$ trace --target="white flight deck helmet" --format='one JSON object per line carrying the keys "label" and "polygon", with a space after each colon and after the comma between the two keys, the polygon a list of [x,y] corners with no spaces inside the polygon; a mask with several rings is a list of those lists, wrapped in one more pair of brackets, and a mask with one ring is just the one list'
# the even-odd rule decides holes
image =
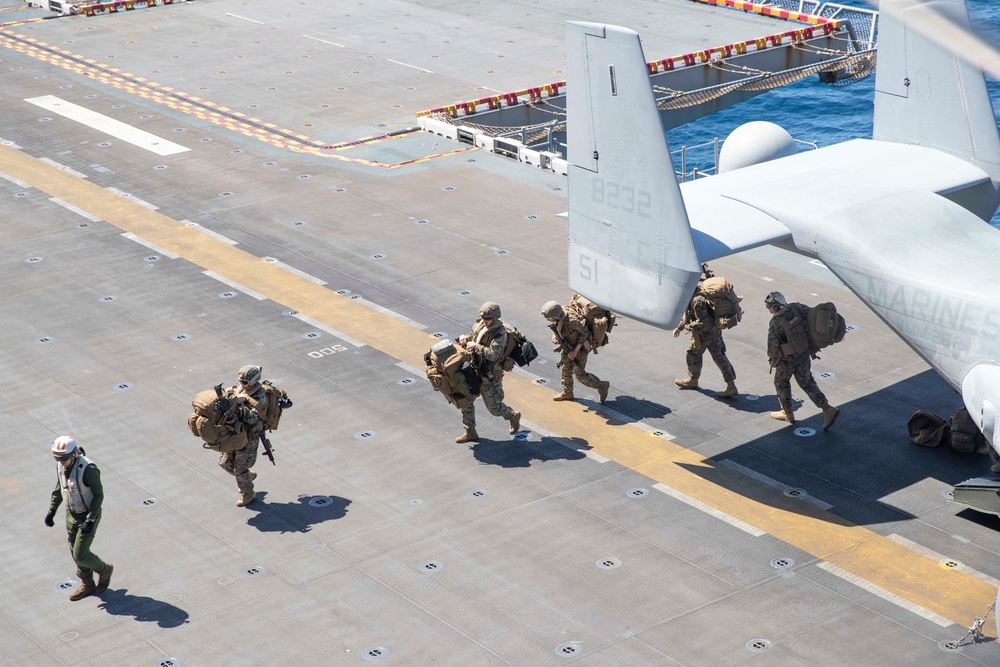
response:
{"label": "white flight deck helmet", "polygon": [[55,439],[51,444],[51,451],[56,460],[60,461],[64,461],[72,457],[80,456],[80,449],[75,441],[71,436],[63,435]]}

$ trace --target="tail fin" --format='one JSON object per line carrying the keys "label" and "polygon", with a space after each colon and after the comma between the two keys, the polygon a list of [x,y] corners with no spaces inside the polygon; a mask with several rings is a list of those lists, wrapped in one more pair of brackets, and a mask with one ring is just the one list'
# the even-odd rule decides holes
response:
{"label": "tail fin", "polygon": [[[961,57],[970,37],[971,30],[965,0],[883,0],[880,7],[878,52],[873,139],[926,146],[951,154],[975,165],[991,176],[995,196],[1000,184],[1000,137],[982,69]],[[995,200],[987,218],[997,208]]]}
{"label": "tail fin", "polygon": [[569,185],[569,287],[597,303],[627,316],[664,328],[676,326],[700,276],[701,269],[687,216],[675,176],[638,35],[631,30],[607,25],[567,22],[567,89]]}

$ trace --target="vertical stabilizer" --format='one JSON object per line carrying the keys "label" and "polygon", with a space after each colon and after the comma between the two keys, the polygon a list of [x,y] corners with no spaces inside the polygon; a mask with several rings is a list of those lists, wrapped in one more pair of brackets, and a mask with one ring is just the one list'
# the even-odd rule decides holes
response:
{"label": "vertical stabilizer", "polygon": [[567,24],[567,87],[569,186],[569,287],[607,308],[656,326],[673,328],[679,320],[701,273],[688,219],[674,172],[638,35],[633,31],[613,26],[573,22]]}
{"label": "vertical stabilizer", "polygon": [[968,35],[970,29],[965,0],[883,0],[880,6],[878,54],[873,139],[919,145],[943,151],[974,164],[990,175],[993,182],[992,192],[986,192],[986,198],[993,197],[992,204],[984,202],[976,206],[978,213],[988,219],[996,208],[996,193],[1000,185],[1000,137],[981,67],[960,58],[964,40],[947,37],[956,33]]}

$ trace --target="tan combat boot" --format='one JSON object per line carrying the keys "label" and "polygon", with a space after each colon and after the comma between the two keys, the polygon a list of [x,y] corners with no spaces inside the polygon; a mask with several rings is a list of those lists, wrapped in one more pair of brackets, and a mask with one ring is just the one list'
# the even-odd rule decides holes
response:
{"label": "tan combat boot", "polygon": [[94,593],[96,589],[92,574],[85,577],[81,577],[81,585],[74,591],[70,594],[69,599],[72,601],[78,601]]}
{"label": "tan combat boot", "polygon": [[105,592],[109,586],[114,567],[111,563],[106,563],[106,567],[104,571],[100,572],[95,592],[99,594]]}
{"label": "tan combat boot", "polygon": [[738,396],[738,391],[734,381],[728,382],[725,390],[716,394],[720,398],[732,398]]}
{"label": "tan combat boot", "polygon": [[698,388],[698,378],[678,378],[674,381],[677,386],[683,388],[687,388],[694,389]]}
{"label": "tan combat boot", "polygon": [[509,433],[512,435],[516,434],[519,430],[521,414],[522,413],[514,411],[510,419]]}
{"label": "tan combat boot", "polygon": [[562,393],[552,398],[553,401],[571,401],[575,400],[574,392],[570,391],[568,392],[564,390]]}
{"label": "tan combat boot", "polygon": [[823,426],[823,430],[825,431],[832,427],[836,420],[839,414],[839,410],[833,406],[829,406],[823,410],[824,421]]}
{"label": "tan combat boot", "polygon": [[599,401],[603,404],[606,400],[609,392],[610,382],[606,381],[602,381],[598,387],[599,397]]}
{"label": "tan combat boot", "polygon": [[455,438],[455,443],[463,443],[471,441],[478,441],[479,439],[478,435],[474,427],[469,429],[464,433],[462,435]]}
{"label": "tan combat boot", "polygon": [[244,492],[235,504],[239,507],[244,507],[248,505],[254,501],[256,497],[255,491],[252,491],[248,494]]}
{"label": "tan combat boot", "polygon": [[998,473],[1000,473],[1000,463],[994,463],[991,467],[991,472]]}
{"label": "tan combat boot", "polygon": [[770,416],[775,420],[788,422],[790,424],[794,424],[795,420],[793,413],[789,410],[781,410],[770,413]]}

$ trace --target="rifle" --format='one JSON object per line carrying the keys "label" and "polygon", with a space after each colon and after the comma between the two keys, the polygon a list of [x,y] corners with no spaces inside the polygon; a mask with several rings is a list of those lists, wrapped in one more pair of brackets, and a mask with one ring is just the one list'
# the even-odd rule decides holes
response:
{"label": "rifle", "polygon": [[265,456],[271,461],[272,465],[276,465],[275,460],[273,454],[273,449],[270,442],[267,437],[264,431],[261,431],[260,436],[260,440],[263,446]]}
{"label": "rifle", "polygon": [[[557,340],[558,344],[566,354],[573,350],[575,346],[569,344],[567,340],[559,335],[557,329],[557,324],[554,323],[548,326],[552,331],[554,336]],[[563,364],[562,358],[557,364],[556,368],[561,368]],[[570,364],[575,363],[575,359],[570,359]]]}
{"label": "rifle", "polygon": [[214,387],[217,398],[216,408],[219,412],[220,417],[228,412],[230,408],[230,404],[228,400],[225,396],[222,390],[222,383],[220,383]]}

